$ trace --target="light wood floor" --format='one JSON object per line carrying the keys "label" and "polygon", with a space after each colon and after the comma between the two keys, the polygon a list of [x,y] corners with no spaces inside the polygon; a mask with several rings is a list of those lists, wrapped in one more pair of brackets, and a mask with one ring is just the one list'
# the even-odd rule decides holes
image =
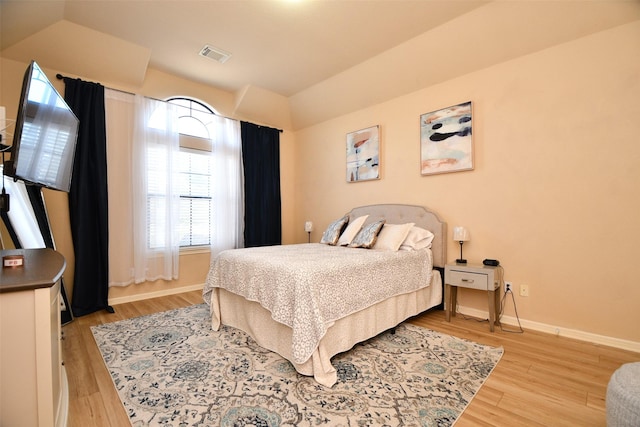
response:
{"label": "light wood floor", "polygon": [[[420,326],[484,344],[504,347],[504,355],[495,369],[458,421],[455,426],[605,426],[605,400],[607,384],[612,373],[622,364],[640,360],[640,354],[531,331],[520,334],[508,333],[497,328],[495,333],[490,333],[487,323],[458,316],[446,323],[443,311],[435,311],[413,318],[411,322]],[[201,303],[201,291],[194,292],[114,306],[116,313],[100,312],[78,318],[63,328],[63,353],[69,384],[69,427],[102,426],[122,427],[130,425],[91,333],[90,326]]]}

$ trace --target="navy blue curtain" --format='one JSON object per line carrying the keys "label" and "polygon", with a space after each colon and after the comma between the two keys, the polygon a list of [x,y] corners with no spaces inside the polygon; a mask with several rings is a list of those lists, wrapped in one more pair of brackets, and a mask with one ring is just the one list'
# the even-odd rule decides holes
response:
{"label": "navy blue curtain", "polygon": [[280,131],[272,128],[261,126],[246,122],[241,122],[242,155],[243,161],[245,194],[244,241],[245,247],[276,245],[281,244],[282,238],[280,176],[280,148],[279,143]]}
{"label": "navy blue curtain", "polygon": [[75,316],[80,316],[104,309],[113,312],[112,308],[108,306],[108,208],[107,185],[106,130],[105,116],[104,89],[102,85],[75,79],[65,78],[65,99],[80,121],[69,200],[70,219],[75,258],[74,283],[72,301],[72,309]]}

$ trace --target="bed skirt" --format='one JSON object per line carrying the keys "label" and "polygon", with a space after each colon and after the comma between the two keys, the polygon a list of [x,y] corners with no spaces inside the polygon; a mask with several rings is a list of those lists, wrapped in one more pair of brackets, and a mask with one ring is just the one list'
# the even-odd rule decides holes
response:
{"label": "bed skirt", "polygon": [[[337,373],[331,362],[332,356],[350,349],[356,344],[375,336],[384,331],[394,327],[403,321],[441,303],[443,298],[441,277],[439,271],[434,269],[430,286],[408,293],[393,297],[333,322],[309,359],[303,363],[290,362],[300,374],[314,377],[317,382],[330,388],[337,380]],[[260,346],[277,353],[292,362],[292,328],[271,319],[271,313],[256,302],[246,300],[242,297],[220,288],[214,288],[211,296],[212,328],[218,331],[221,324],[234,327],[247,332]]]}

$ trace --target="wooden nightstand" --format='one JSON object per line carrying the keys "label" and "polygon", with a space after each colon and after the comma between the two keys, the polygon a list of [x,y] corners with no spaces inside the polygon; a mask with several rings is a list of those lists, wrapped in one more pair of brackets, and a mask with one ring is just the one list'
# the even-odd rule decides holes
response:
{"label": "wooden nightstand", "polygon": [[499,325],[500,289],[500,283],[498,279],[497,270],[499,267],[481,265],[453,264],[447,264],[445,267],[445,308],[446,320],[450,321],[451,315],[456,316],[457,294],[458,287],[481,290],[487,291],[488,297],[490,331],[494,332],[494,325]]}

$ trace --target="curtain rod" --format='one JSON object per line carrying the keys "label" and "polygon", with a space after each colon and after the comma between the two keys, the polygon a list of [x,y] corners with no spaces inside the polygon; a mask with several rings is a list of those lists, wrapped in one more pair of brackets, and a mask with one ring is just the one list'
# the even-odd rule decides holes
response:
{"label": "curtain rod", "polygon": [[[131,92],[118,89],[110,88],[112,87],[107,87],[108,89],[127,94],[136,96],[136,94]],[[55,75],[58,80],[70,79],[73,80],[75,79],[61,74],[59,73]],[[213,113],[216,115],[230,120],[240,121],[240,120],[233,118],[228,117]],[[165,100],[161,100],[156,98],[150,97],[145,96],[146,98],[162,102],[168,102]],[[273,128],[276,129],[278,132],[283,133],[283,129]],[[262,127],[262,125],[257,125],[256,123],[257,126]],[[267,127],[269,126],[265,126],[263,127]]]}

